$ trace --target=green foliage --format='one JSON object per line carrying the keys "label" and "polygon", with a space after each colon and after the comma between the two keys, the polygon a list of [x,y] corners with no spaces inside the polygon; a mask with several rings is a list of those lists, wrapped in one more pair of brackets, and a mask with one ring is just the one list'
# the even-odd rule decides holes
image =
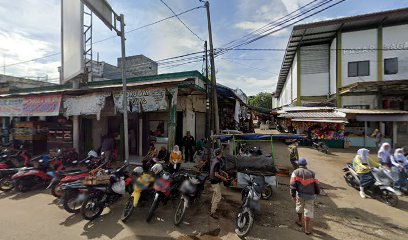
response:
{"label": "green foliage", "polygon": [[272,109],[272,94],[270,93],[265,92],[261,92],[254,96],[250,96],[249,99],[249,105],[262,108],[268,109]]}

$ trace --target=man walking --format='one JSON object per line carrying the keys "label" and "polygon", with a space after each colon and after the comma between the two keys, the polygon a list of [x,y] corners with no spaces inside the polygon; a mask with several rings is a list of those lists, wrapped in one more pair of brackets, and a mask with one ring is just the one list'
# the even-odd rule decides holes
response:
{"label": "man walking", "polygon": [[311,235],[311,229],[310,222],[314,215],[314,202],[316,195],[320,194],[320,190],[319,183],[317,179],[315,179],[315,173],[307,168],[307,162],[305,158],[300,158],[297,164],[300,167],[293,171],[291,176],[290,183],[290,193],[293,200],[296,204],[296,211],[298,215],[298,219],[296,222],[297,225],[301,227],[302,225],[302,215],[304,218],[304,231],[307,235]]}
{"label": "man walking", "polygon": [[186,136],[184,136],[183,141],[184,150],[186,161],[187,162],[191,161],[192,163],[193,161],[193,153],[194,149],[193,149],[195,145],[195,140],[193,136],[191,136],[190,131],[187,131]]}
{"label": "man walking", "polygon": [[227,176],[227,174],[221,170],[221,164],[222,150],[220,149],[216,149],[215,152],[216,157],[212,160],[210,172],[210,181],[212,186],[213,192],[210,215],[212,218],[217,219],[219,218],[216,212],[218,205],[221,200],[222,196],[221,189],[221,182],[225,182],[228,181]]}

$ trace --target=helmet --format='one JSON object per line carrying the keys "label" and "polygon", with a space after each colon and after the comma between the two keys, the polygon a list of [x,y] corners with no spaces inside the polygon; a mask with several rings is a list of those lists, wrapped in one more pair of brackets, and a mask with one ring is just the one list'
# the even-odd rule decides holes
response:
{"label": "helmet", "polygon": [[163,169],[162,165],[160,163],[156,163],[156,165],[155,163],[151,169],[151,171],[155,174],[156,174],[160,173]]}
{"label": "helmet", "polygon": [[92,150],[88,152],[88,157],[92,157],[91,156],[95,158],[99,157],[98,156],[98,154],[93,150]]}
{"label": "helmet", "polygon": [[143,174],[143,168],[139,166],[133,169],[133,174],[138,176],[142,174]]}

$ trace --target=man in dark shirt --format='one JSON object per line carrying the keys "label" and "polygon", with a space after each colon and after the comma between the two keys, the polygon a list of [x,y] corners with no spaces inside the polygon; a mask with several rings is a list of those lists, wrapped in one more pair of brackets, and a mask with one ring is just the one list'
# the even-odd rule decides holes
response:
{"label": "man in dark shirt", "polygon": [[167,151],[165,146],[162,146],[158,154],[158,160],[161,161],[165,162],[167,163],[169,159],[169,155]]}
{"label": "man in dark shirt", "polygon": [[212,160],[210,172],[210,181],[212,186],[213,192],[210,215],[212,218],[217,219],[219,218],[216,212],[218,205],[221,200],[222,196],[221,189],[221,182],[225,182],[228,181],[228,175],[224,172],[221,169],[222,154],[222,150],[220,149],[216,149],[215,152],[216,157]]}
{"label": "man in dark shirt", "polygon": [[193,136],[191,136],[190,131],[187,131],[186,136],[184,136],[183,141],[184,150],[186,161],[187,162],[191,161],[192,163],[193,161],[193,153],[194,149],[193,149],[195,145],[195,140]]}

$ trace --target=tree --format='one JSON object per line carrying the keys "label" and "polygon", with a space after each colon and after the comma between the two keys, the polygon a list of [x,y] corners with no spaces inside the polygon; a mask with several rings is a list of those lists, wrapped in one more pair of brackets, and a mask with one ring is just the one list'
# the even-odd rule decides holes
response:
{"label": "tree", "polygon": [[272,109],[272,94],[270,93],[265,92],[261,92],[254,96],[250,96],[249,99],[249,105],[262,108],[268,109]]}

